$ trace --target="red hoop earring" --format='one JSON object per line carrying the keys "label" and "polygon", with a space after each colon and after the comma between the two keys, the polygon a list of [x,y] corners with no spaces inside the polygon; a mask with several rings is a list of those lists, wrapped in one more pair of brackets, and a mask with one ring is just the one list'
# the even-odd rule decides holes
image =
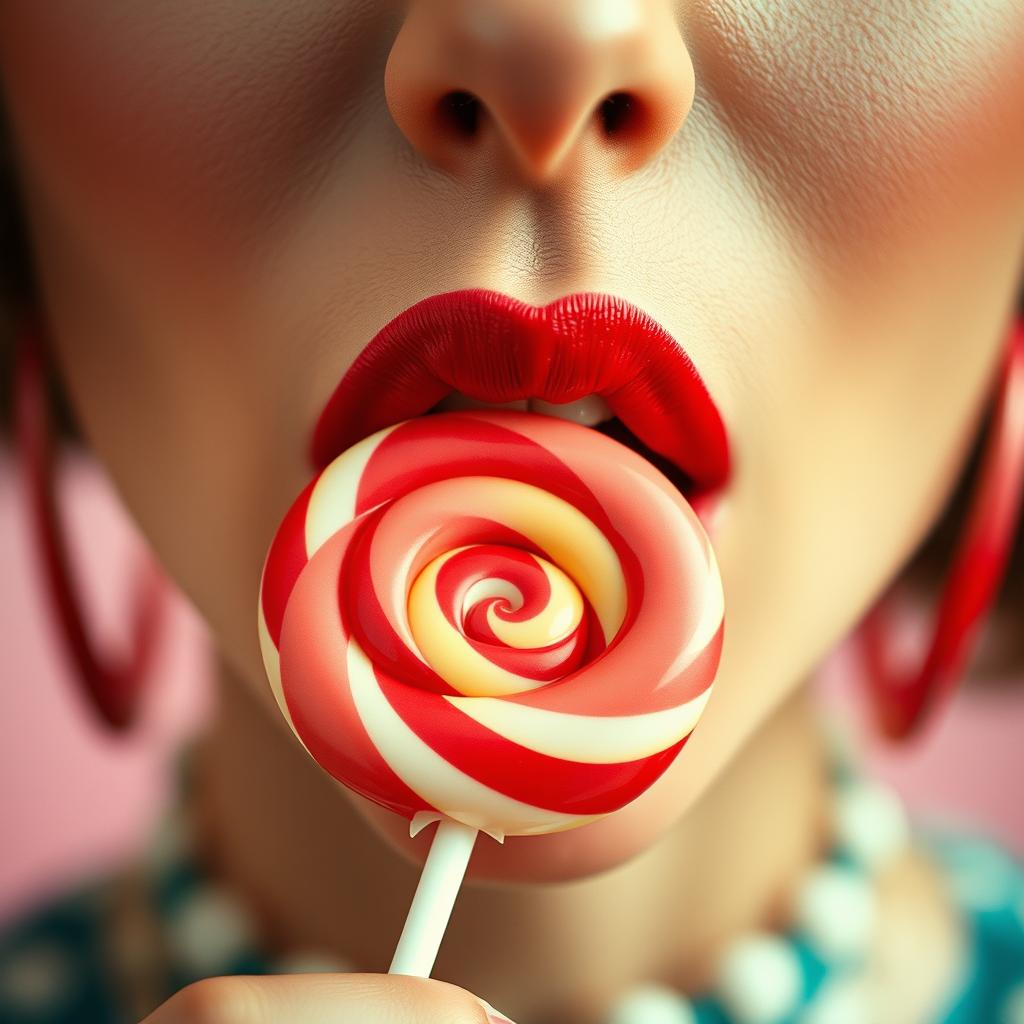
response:
{"label": "red hoop earring", "polygon": [[91,708],[105,724],[121,732],[133,722],[149,675],[157,642],[166,617],[166,584],[155,564],[147,560],[140,570],[132,600],[133,616],[130,649],[123,659],[102,656],[86,630],[79,594],[73,580],[67,550],[56,507],[53,477],[53,449],[43,347],[36,328],[26,322],[19,331],[16,343],[15,383],[15,443],[27,499],[33,539],[38,550],[45,589],[71,665]]}
{"label": "red hoop earring", "polygon": [[951,697],[967,664],[982,621],[992,604],[1005,573],[1020,520],[1024,457],[1024,318],[1011,328],[994,409],[977,482],[970,504],[966,524],[940,598],[931,639],[923,663],[909,670],[897,669],[892,655],[893,613],[891,597],[886,594],[869,612],[860,625],[856,636],[865,667],[868,692],[880,730],[892,739],[902,739],[918,731],[930,713]]}

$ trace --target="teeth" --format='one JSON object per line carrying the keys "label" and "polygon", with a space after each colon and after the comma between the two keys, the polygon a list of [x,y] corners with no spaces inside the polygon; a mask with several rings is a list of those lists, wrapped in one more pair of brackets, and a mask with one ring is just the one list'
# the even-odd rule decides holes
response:
{"label": "teeth", "polygon": [[523,399],[505,403],[489,403],[477,400],[458,392],[452,392],[436,406],[436,411],[456,411],[472,409],[507,409],[531,412],[571,421],[581,425],[591,427],[613,418],[613,413],[605,401],[599,395],[591,395],[569,403],[550,403],[538,398]]}
{"label": "teeth", "polygon": [[576,401],[562,404],[550,403],[537,398],[530,398],[529,403],[530,411],[541,414],[569,420],[585,426],[593,426],[613,418],[613,413],[605,401],[599,395],[590,395]]}
{"label": "teeth", "polygon": [[452,392],[436,406],[436,411],[458,411],[472,409],[505,409],[527,411],[529,400],[524,399],[503,403],[490,403],[477,400],[458,392]]}

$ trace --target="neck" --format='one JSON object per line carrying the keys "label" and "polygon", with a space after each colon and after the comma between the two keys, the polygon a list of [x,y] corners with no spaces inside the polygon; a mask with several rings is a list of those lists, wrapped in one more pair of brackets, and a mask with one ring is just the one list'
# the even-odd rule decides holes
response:
{"label": "neck", "polygon": [[[581,882],[540,887],[469,887],[461,895],[437,965],[437,975],[460,983],[516,1016],[542,1016],[556,1011],[573,1020],[590,1020],[620,989],[644,980],[660,980],[694,991],[706,986],[719,951],[737,934],[755,927],[772,928],[784,925],[786,901],[797,878],[821,853],[827,801],[826,760],[811,700],[802,689],[751,740],[697,806],[659,843],[621,868]],[[279,719],[251,694],[249,687],[224,672],[217,717],[198,757],[199,832],[221,875],[260,913],[268,941],[283,948],[327,948],[359,970],[385,970],[419,873],[375,836],[333,783],[307,757]]]}

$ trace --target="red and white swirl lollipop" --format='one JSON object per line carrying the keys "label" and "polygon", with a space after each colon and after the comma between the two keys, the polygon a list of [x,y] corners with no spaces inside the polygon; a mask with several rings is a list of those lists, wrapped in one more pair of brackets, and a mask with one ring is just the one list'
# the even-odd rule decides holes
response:
{"label": "red and white swirl lollipop", "polygon": [[664,772],[689,736],[710,694],[722,644],[723,596],[713,552],[697,517],[677,489],[645,459],[599,432],[556,418],[501,411],[472,411],[414,419],[378,432],[337,457],[303,491],[279,526],[264,567],[258,627],[268,676],[283,713],[311,755],[336,779],[419,826],[438,819],[495,836],[541,834],[576,827],[611,813],[638,796]]}

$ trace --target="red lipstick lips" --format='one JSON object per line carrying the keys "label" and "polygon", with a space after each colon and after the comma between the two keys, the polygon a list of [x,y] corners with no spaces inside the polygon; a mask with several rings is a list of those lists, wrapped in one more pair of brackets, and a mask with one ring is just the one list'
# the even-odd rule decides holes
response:
{"label": "red lipstick lips", "polygon": [[375,336],[353,363],[326,404],[313,433],[311,456],[317,468],[323,467],[342,451],[379,429],[426,412],[454,390],[482,402],[501,403],[534,397],[553,403],[568,403],[592,394],[601,395],[613,412],[647,448],[672,462],[686,477],[688,497],[718,490],[728,481],[730,469],[729,445],[723,421],[694,365],[681,346],[647,314],[623,300],[602,293],[577,293],[540,308],[494,291],[473,289],[439,294],[420,301],[398,315]]}

